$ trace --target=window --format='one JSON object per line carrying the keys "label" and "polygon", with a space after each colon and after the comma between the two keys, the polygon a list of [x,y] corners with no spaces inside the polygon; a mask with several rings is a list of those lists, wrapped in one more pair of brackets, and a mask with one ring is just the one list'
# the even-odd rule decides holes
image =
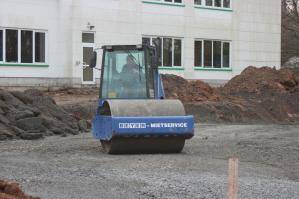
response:
{"label": "window", "polygon": [[142,38],[142,44],[149,45],[151,44],[151,39],[149,38]]}
{"label": "window", "polygon": [[33,63],[33,31],[28,31],[22,30],[21,33],[21,62],[24,63]]}
{"label": "window", "polygon": [[[107,99],[105,98],[124,99],[144,99],[149,98],[149,86],[146,81],[148,76],[144,63],[145,56],[143,51],[133,50],[128,51],[124,50],[115,50],[111,52],[107,51],[105,54],[105,67],[103,75],[101,98]],[[115,81],[116,78],[119,78],[120,72],[126,81]]]}
{"label": "window", "polygon": [[159,66],[168,67],[174,67],[172,66],[181,67],[182,65],[182,40],[181,38],[161,37],[143,37],[142,40],[143,44],[149,44],[155,46],[157,50],[157,54],[159,58],[158,62]]}
{"label": "window", "polygon": [[213,66],[216,68],[221,68],[221,41],[213,41]]}
{"label": "window", "polygon": [[163,66],[168,66],[168,67],[172,66],[172,39],[170,38],[163,38]]}
{"label": "window", "polygon": [[181,66],[182,64],[182,55],[181,57],[182,51],[182,43],[180,39],[174,39],[174,66]]}
{"label": "window", "polygon": [[[40,31],[31,30],[9,29],[0,30],[0,61],[8,63],[46,63],[46,32]],[[5,48],[4,46],[5,43]]]}
{"label": "window", "polygon": [[3,30],[0,30],[0,62],[4,61],[3,60]]}
{"label": "window", "polygon": [[157,50],[157,54],[159,58],[158,64],[160,65],[158,66],[162,66],[162,42],[161,38],[152,38],[152,45],[153,45],[155,46]]}
{"label": "window", "polygon": [[213,66],[212,65],[212,41],[208,40],[204,41],[204,66],[209,67]]}
{"label": "window", "polygon": [[85,43],[94,43],[94,33],[82,33],[82,42]]}
{"label": "window", "polygon": [[222,7],[222,0],[214,0],[214,6],[217,7]]}
{"label": "window", "polygon": [[203,53],[202,48],[202,41],[195,41],[194,52],[195,59],[194,60],[194,65],[197,66],[202,66],[202,51]]}
{"label": "window", "polygon": [[196,40],[194,44],[194,63],[195,67],[216,68],[229,68],[230,66],[230,48],[231,42],[226,41],[214,40]]}
{"label": "window", "polygon": [[231,3],[230,0],[223,0],[223,7],[226,8],[230,8],[231,7]]}
{"label": "window", "polygon": [[230,67],[230,43],[228,42],[224,42],[223,45],[223,67],[228,68]]}
{"label": "window", "polygon": [[6,32],[6,58],[6,62],[18,62],[18,30],[7,29]]}
{"label": "window", "polygon": [[46,48],[46,42],[45,44],[46,38],[45,40],[46,34],[43,32],[35,32],[35,62],[41,63],[45,63],[46,59],[45,56],[46,52],[45,54]]}
{"label": "window", "polygon": [[202,5],[202,0],[194,0],[195,5]]}
{"label": "window", "polygon": [[231,8],[231,0],[194,0],[194,4],[196,5],[205,6],[219,8]]}
{"label": "window", "polygon": [[205,2],[206,4],[204,5],[208,6],[212,6],[213,4],[213,0],[206,0]]}

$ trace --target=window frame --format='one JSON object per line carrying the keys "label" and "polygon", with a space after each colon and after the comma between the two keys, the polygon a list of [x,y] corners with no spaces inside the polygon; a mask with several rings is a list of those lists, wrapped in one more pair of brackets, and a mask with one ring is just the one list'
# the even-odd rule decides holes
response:
{"label": "window frame", "polygon": [[[14,65],[16,64],[21,65],[48,65],[48,50],[49,46],[48,41],[48,32],[47,30],[33,29],[24,28],[6,27],[0,27],[0,31],[1,29],[3,32],[3,39],[2,37],[3,45],[3,59],[4,60],[0,61],[1,64]],[[18,55],[17,62],[7,62],[6,59],[6,30],[8,29],[13,30],[17,30],[18,38],[18,43],[17,45],[18,47],[17,52],[18,50]],[[32,31],[32,63],[26,63],[21,61],[22,57],[21,48],[22,48],[21,43],[22,45],[21,36],[21,32],[23,31]],[[36,32],[45,34],[45,62],[36,62],[35,59],[35,44],[36,38],[35,34]]]}
{"label": "window frame", "polygon": [[[81,57],[83,68],[81,71],[81,78],[82,84],[86,84],[86,85],[90,84],[94,84],[96,81],[96,73],[93,69],[93,81],[84,81],[84,73],[85,67],[89,67],[89,64],[85,62],[84,61],[84,48],[93,48],[93,50],[95,50],[96,40],[96,32],[94,31],[82,31],[80,36],[82,37],[80,39],[81,43]],[[86,42],[83,41],[83,34],[92,34],[93,36],[93,41],[92,43]]]}
{"label": "window frame", "polygon": [[2,38],[1,37],[0,39],[2,39],[2,61],[0,59],[0,63],[4,63],[5,59],[5,47],[6,49],[5,42],[5,38],[4,40],[5,36],[5,32],[4,28],[0,27],[0,29],[2,32]]}
{"label": "window frame", "polygon": [[230,0],[230,7],[224,7],[224,0],[221,0],[221,6],[219,7],[215,6],[215,0],[212,0],[212,6],[208,6],[206,3],[206,0],[201,0],[201,4],[197,4],[196,5],[195,0],[194,1],[194,6],[197,7],[202,8],[200,7],[205,8],[217,9],[224,10],[232,10],[233,8],[232,4],[233,0]]}
{"label": "window frame", "polygon": [[[229,70],[232,69],[232,41],[230,40],[212,39],[195,39],[194,42],[194,68],[197,69],[217,70],[217,69],[221,70],[225,70],[225,69]],[[204,41],[211,41],[212,43],[212,49],[211,66],[205,66],[204,64],[205,60],[204,53],[205,49],[204,48]],[[221,64],[220,68],[214,66],[214,42],[216,41],[220,41],[221,43]],[[195,42],[197,41],[201,41],[201,50],[202,48],[201,55],[201,65],[199,66],[195,66],[195,58],[196,60],[195,53]],[[229,43],[229,65],[228,67],[224,67],[223,63],[224,51],[224,47],[223,49],[224,43]]]}
{"label": "window frame", "polygon": [[[20,31],[18,31],[18,38],[19,36],[18,41],[19,41],[18,44],[18,50],[20,54],[19,55],[18,59],[18,63],[27,64],[31,64],[35,63],[35,32],[31,30],[25,29],[20,29]],[[22,31],[32,31],[32,63],[22,62]]]}
{"label": "window frame", "polygon": [[[183,68],[184,56],[184,38],[182,37],[163,36],[142,35],[142,38],[149,38],[150,40],[150,45],[153,45],[153,42],[152,42],[154,38],[160,38],[161,42],[161,66],[157,66],[163,68]],[[164,44],[163,39],[166,38],[172,39],[172,66],[164,66],[164,54],[163,50]],[[174,63],[174,44],[174,40],[180,40],[181,42],[181,66],[175,66]]]}
{"label": "window frame", "polygon": [[[3,62],[6,63],[11,63],[16,64],[14,63],[19,63],[20,56],[19,58],[20,52],[19,45],[20,37],[18,29],[14,28],[4,28],[4,33],[5,33],[3,37],[4,39],[4,47],[5,47],[4,51],[5,53],[3,54],[4,58],[3,56]],[[6,52],[7,43],[6,36],[7,38],[7,30],[17,31],[17,41],[18,39],[17,48],[17,62],[7,62],[7,58],[6,54],[7,50]]]}
{"label": "window frame", "polygon": [[[33,33],[34,34],[33,41],[34,47],[33,45],[34,51],[33,49],[34,55],[33,53],[34,62],[32,63],[37,64],[48,64],[48,47],[49,49],[48,42],[48,32],[44,30],[34,30]],[[38,33],[44,33],[45,35],[45,62],[36,62],[35,59],[35,54],[36,56],[35,51],[36,37],[35,33],[37,32]]]}

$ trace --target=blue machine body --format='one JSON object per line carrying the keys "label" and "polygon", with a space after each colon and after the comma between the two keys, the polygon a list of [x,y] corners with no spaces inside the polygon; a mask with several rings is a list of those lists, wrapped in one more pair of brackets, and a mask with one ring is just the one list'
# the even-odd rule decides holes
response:
{"label": "blue machine body", "polygon": [[174,116],[168,117],[124,117],[102,116],[96,116],[94,120],[93,131],[95,138],[106,141],[110,140],[114,137],[134,137],[138,136],[142,137],[151,136],[182,136],[188,138],[192,137],[193,135],[194,124],[192,116],[184,116],[178,117]]}
{"label": "blue machine body", "polygon": [[[156,137],[163,136],[181,136],[187,139],[193,137],[194,133],[194,116],[156,116],[134,117],[127,116],[123,117],[110,115],[112,116],[101,115],[97,112],[95,117],[92,123],[92,128],[93,134],[96,139],[107,141],[111,140],[114,137],[143,137],[152,136]],[[161,100],[165,99],[165,95],[162,80],[158,70],[155,70],[153,78],[154,86],[155,100]],[[99,99],[99,108],[103,106],[105,101],[110,99]]]}
{"label": "blue machine body", "polygon": [[[190,138],[194,135],[194,116],[176,116],[140,117],[126,117],[104,116],[97,113],[93,121],[92,129],[94,137],[97,139],[109,141],[114,137],[122,136],[125,137],[148,136],[180,136]],[[159,72],[155,76],[155,82],[157,86],[155,91],[157,94],[156,100],[163,100],[165,96],[162,82]],[[103,106],[105,99],[99,99],[99,107]]]}

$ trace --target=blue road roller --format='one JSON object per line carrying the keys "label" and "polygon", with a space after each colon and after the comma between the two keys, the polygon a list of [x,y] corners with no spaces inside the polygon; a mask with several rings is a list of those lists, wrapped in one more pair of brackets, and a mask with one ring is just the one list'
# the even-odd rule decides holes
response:
{"label": "blue road roller", "polygon": [[109,154],[140,154],[169,153],[180,153],[185,145],[185,140],[194,137],[194,117],[190,115],[186,115],[183,104],[178,100],[165,99],[165,97],[162,80],[158,70],[159,60],[156,47],[144,44],[145,45],[106,45],[101,48],[102,53],[94,52],[90,61],[90,67],[97,68],[97,59],[101,54],[102,60],[101,67],[98,67],[101,72],[99,98],[97,111],[92,123],[92,129],[94,137],[100,140],[104,151]]}

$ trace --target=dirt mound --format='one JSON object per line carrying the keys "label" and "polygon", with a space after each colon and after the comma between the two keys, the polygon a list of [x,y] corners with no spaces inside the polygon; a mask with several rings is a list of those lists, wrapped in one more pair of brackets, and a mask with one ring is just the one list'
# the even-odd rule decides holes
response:
{"label": "dirt mound", "polygon": [[266,119],[275,122],[285,122],[290,123],[299,121],[299,74],[297,69],[284,69],[278,70],[267,67],[258,68],[254,67],[249,67],[242,72],[242,73],[231,80],[222,88],[220,88],[222,94],[227,96],[232,95],[247,100],[247,103],[255,107],[257,113],[265,115]]}
{"label": "dirt mound", "polygon": [[57,135],[78,134],[82,130],[86,129],[80,129],[79,122],[62,108],[58,106],[52,98],[44,95],[41,91],[35,90],[27,90],[24,92],[15,91],[9,92],[4,90],[0,90],[0,140],[13,139],[21,138],[22,139],[38,139],[46,136]]}
{"label": "dirt mound", "polygon": [[194,81],[188,81],[181,77],[175,75],[171,75],[165,74],[167,75],[162,75],[163,84],[165,92],[166,98],[177,99],[179,99],[184,102],[201,102],[209,100],[210,101],[219,101],[221,100],[221,96],[219,96],[215,89],[214,89],[206,83],[202,81],[198,80]]}
{"label": "dirt mound", "polygon": [[290,69],[284,69],[278,70],[267,67],[258,68],[251,66],[244,70],[241,74],[235,77],[227,83],[224,87],[220,89],[222,93],[229,95],[239,95],[243,97],[248,97],[262,95],[270,93],[268,92],[284,93],[289,92],[298,87],[299,77]]}
{"label": "dirt mound", "polygon": [[182,100],[185,106],[187,113],[195,116],[196,121],[203,122],[208,122],[243,123],[295,123],[299,122],[299,69],[284,69],[278,70],[267,67],[258,68],[250,66],[244,70],[241,74],[235,77],[222,87],[218,88],[214,88],[201,81],[188,81],[180,77],[172,75],[163,75],[163,81],[167,98],[176,98]]}
{"label": "dirt mound", "polygon": [[19,184],[14,182],[8,182],[1,180],[0,181],[0,199],[41,199],[38,197],[27,196],[22,190]]}

